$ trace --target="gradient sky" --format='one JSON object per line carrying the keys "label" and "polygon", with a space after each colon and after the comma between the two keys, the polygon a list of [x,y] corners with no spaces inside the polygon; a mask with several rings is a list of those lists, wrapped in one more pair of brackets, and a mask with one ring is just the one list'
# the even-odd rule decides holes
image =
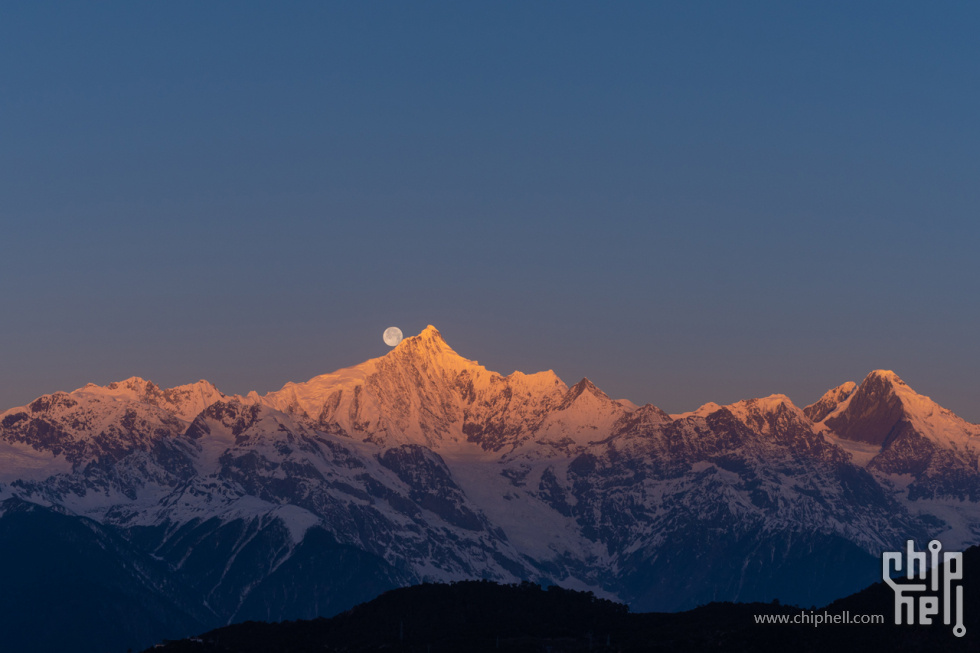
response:
{"label": "gradient sky", "polygon": [[878,368],[894,369],[913,387],[970,420],[980,422],[980,38],[980,4],[963,2],[576,3],[523,2],[330,2],[2,3],[0,13],[0,408],[20,405],[43,393],[140,375],[166,387],[206,377],[227,393],[263,392],[386,353],[380,334],[390,324],[414,335],[431,322],[459,353],[502,373],[553,369],[570,385],[585,375],[610,394],[675,412],[783,391],[802,407],[828,388]]}

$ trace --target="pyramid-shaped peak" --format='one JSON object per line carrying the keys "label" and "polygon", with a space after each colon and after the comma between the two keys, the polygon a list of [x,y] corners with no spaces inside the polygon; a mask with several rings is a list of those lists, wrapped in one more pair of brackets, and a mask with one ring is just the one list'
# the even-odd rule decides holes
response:
{"label": "pyramid-shaped peak", "polygon": [[590,395],[606,402],[611,401],[607,395],[590,381],[587,377],[583,377],[580,381],[570,388],[560,404],[559,409],[566,408],[582,395]]}
{"label": "pyramid-shaped peak", "polygon": [[578,394],[587,390],[595,394],[608,398],[591,380],[584,376],[580,381],[573,386],[571,390]]}
{"label": "pyramid-shaped peak", "polygon": [[417,341],[427,343],[438,346],[443,346],[449,348],[440,331],[434,326],[430,324],[425,327],[417,336],[407,338],[402,342],[409,341]]}
{"label": "pyramid-shaped peak", "polygon": [[865,394],[877,397],[895,396],[901,399],[915,398],[919,395],[893,371],[880,369],[869,373],[855,391],[855,395]]}
{"label": "pyramid-shaped peak", "polygon": [[426,349],[431,351],[440,350],[452,350],[446,342],[439,330],[434,325],[429,325],[416,336],[411,336],[404,339],[395,348],[395,350],[404,349]]}
{"label": "pyramid-shaped peak", "polygon": [[907,406],[909,400],[919,396],[892,370],[875,370],[868,374],[855,391],[840,405],[840,409],[825,418],[824,423],[839,436],[880,446],[887,438],[897,423],[907,416]]}
{"label": "pyramid-shaped peak", "polygon": [[384,361],[406,363],[410,364],[431,363],[442,366],[458,367],[462,364],[475,364],[475,361],[470,361],[462,357],[447,344],[442,335],[436,327],[429,325],[418,335],[405,338],[385,356],[380,360]]}

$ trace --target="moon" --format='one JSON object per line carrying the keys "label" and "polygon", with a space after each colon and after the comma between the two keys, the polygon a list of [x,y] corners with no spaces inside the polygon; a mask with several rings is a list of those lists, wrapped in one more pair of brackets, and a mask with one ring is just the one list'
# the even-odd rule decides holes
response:
{"label": "moon", "polygon": [[383,334],[383,340],[388,346],[393,347],[403,340],[403,336],[402,331],[397,327],[392,326],[386,329]]}

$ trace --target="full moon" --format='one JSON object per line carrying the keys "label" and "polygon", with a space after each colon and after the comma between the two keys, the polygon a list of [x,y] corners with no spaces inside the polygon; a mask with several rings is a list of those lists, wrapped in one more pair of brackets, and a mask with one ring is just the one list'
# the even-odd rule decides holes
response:
{"label": "full moon", "polygon": [[392,347],[396,346],[403,338],[402,331],[397,327],[391,326],[384,331],[383,338],[385,344]]}

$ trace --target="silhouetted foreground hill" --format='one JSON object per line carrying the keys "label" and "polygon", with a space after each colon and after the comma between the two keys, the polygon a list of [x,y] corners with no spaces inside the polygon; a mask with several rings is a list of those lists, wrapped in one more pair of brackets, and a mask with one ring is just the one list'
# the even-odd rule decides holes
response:
{"label": "silhouetted foreground hill", "polygon": [[168,653],[277,653],[385,651],[438,653],[464,651],[758,651],[805,653],[823,651],[944,651],[977,650],[980,633],[980,548],[974,547],[964,553],[964,617],[967,633],[963,638],[954,637],[951,627],[940,622],[930,626],[894,625],[894,593],[882,582],[818,610],[816,614],[884,615],[885,624],[759,624],[755,615],[786,615],[790,618],[812,610],[774,604],[713,603],[687,612],[630,614],[626,606],[583,593],[554,587],[543,589],[535,584],[501,585],[485,581],[468,581],[445,585],[426,584],[389,591],[376,599],[330,619],[274,623],[247,622],[214,630],[194,639],[172,642],[153,650]]}

